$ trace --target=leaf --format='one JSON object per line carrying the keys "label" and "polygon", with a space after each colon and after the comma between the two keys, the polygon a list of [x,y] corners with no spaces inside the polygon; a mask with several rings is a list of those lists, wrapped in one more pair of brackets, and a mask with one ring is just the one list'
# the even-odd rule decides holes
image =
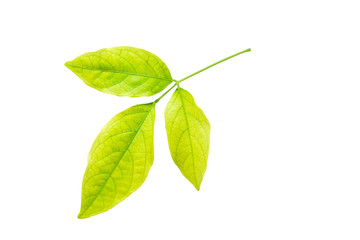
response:
{"label": "leaf", "polygon": [[172,158],[182,173],[194,186],[198,191],[199,189],[206,169],[210,143],[210,123],[203,112],[195,103],[194,99],[190,93],[182,88],[178,88],[174,93],[167,105],[165,111],[165,122],[169,146]]}
{"label": "leaf", "polygon": [[111,48],[106,48],[93,52],[83,54],[71,61],[64,64],[88,85],[102,92],[120,96],[140,97],[141,96],[151,96],[160,92],[168,86],[173,81],[170,73],[164,62],[155,55],[142,49],[131,47],[115,47]]}
{"label": "leaf", "polygon": [[106,211],[110,209],[123,200],[140,187],[146,178],[154,159],[154,148],[153,144],[155,111],[155,103],[150,103],[133,106],[118,114],[109,121],[100,132],[92,146],[88,158],[88,164],[83,179],[82,190],[81,208],[78,218],[87,218]]}

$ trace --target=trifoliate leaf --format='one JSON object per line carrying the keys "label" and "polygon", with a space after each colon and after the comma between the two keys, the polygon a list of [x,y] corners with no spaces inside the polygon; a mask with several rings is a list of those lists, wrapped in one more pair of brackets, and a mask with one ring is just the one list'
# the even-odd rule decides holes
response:
{"label": "trifoliate leaf", "polygon": [[167,105],[165,111],[165,122],[169,146],[172,158],[182,173],[194,186],[198,191],[199,189],[206,169],[210,143],[210,123],[203,112],[195,103],[194,99],[190,93],[182,88],[178,88],[174,93]]}
{"label": "trifoliate leaf", "polygon": [[151,96],[160,92],[168,86],[173,81],[170,73],[167,67],[163,61],[155,55],[142,49],[131,47],[114,47],[112,48],[107,48],[96,51],[83,54],[71,61],[65,63],[66,66],[85,82],[89,86],[103,92],[119,96],[128,96],[132,97]]}
{"label": "trifoliate leaf", "polygon": [[113,117],[103,128],[93,144],[88,157],[88,165],[84,175],[82,189],[81,209],[78,218],[87,218],[106,211],[110,209],[123,200],[140,187],[146,178],[154,159],[154,148],[153,144],[155,111],[155,103],[150,103],[133,106]]}

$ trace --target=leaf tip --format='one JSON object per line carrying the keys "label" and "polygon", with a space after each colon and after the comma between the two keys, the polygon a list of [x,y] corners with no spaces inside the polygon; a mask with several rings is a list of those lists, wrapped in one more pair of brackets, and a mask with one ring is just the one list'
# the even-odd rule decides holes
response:
{"label": "leaf tip", "polygon": [[63,64],[67,67],[69,67],[70,63],[70,61],[68,61]]}
{"label": "leaf tip", "polygon": [[77,217],[79,219],[84,219],[90,217],[88,216],[84,216],[84,212],[80,211],[80,212]]}
{"label": "leaf tip", "polygon": [[191,182],[197,191],[200,191],[201,182],[199,183],[195,182]]}
{"label": "leaf tip", "polygon": [[91,217],[93,215],[89,215],[87,210],[85,210],[82,206],[77,217],[79,219],[83,219]]}

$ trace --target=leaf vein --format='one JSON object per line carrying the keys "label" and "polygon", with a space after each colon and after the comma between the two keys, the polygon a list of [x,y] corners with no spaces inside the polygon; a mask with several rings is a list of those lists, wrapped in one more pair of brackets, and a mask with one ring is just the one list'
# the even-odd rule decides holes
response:
{"label": "leaf vein", "polygon": [[163,78],[155,76],[144,74],[134,73],[121,71],[115,70],[99,69],[86,67],[78,66],[71,64],[68,63],[67,65],[72,67],[82,69],[94,71],[108,72],[124,74],[138,76],[153,78],[162,80],[167,81],[174,81],[176,80],[165,78]]}
{"label": "leaf vein", "polygon": [[[112,175],[116,168],[119,164],[119,163],[124,156],[126,151],[130,150],[129,149],[129,148],[137,135],[137,133],[136,133],[130,141],[126,148],[125,149],[124,154],[122,154],[122,155],[117,162],[115,167],[113,169],[109,174],[109,176],[113,176]],[[101,188],[98,192],[97,196],[93,199],[85,210],[82,211],[82,214],[86,213],[98,197],[101,196],[101,193],[103,189],[106,185],[109,179],[108,177],[107,179],[103,184]],[[136,131],[136,132],[140,131],[139,130],[142,126],[150,112],[152,111],[154,107],[154,102],[150,108],[149,108],[148,112],[144,117],[142,121],[139,125],[139,126]]]}

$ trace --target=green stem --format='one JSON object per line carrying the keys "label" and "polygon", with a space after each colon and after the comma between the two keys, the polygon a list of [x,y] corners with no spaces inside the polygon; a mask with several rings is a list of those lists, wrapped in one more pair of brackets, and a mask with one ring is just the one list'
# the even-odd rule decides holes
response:
{"label": "green stem", "polygon": [[178,85],[178,81],[176,81],[176,83],[163,94],[157,99],[153,102],[156,103],[162,99],[166,94],[176,86]]}
{"label": "green stem", "polygon": [[176,86],[180,87],[179,86],[179,83],[195,75],[212,67],[218,64],[234,57],[246,52],[250,52],[251,50],[251,48],[249,48],[247,49],[230,56],[212,64],[190,75],[178,81],[174,80],[172,80],[176,83],[157,99],[154,102],[155,104],[161,100],[166,94]]}
{"label": "green stem", "polygon": [[242,51],[228,57],[223,59],[208,66],[188,76],[178,81],[178,83],[179,83],[195,75],[212,67],[218,64],[234,57],[246,52],[250,52],[251,50],[251,48],[249,48],[247,49]]}

